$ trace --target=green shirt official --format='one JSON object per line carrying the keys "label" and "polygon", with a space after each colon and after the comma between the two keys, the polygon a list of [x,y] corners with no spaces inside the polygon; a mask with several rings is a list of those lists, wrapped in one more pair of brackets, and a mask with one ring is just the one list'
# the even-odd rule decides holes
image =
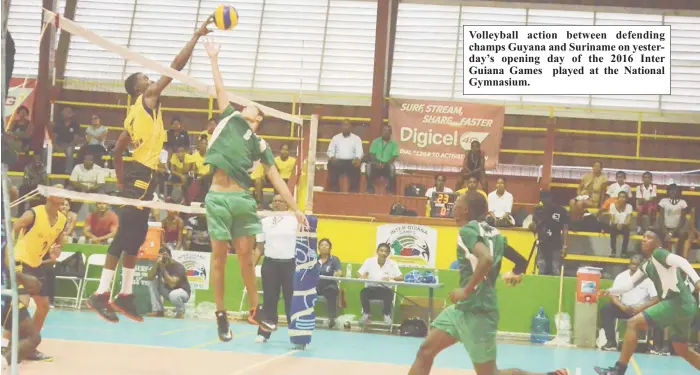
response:
{"label": "green shirt official", "polygon": [[373,140],[370,146],[369,153],[375,156],[377,162],[382,163],[387,163],[393,158],[399,156],[399,148],[398,143],[393,140],[385,141],[381,136]]}

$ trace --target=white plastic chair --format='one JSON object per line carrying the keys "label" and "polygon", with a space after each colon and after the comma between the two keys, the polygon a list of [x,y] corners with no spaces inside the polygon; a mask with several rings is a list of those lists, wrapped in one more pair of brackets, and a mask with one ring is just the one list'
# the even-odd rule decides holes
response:
{"label": "white plastic chair", "polygon": [[[87,277],[90,271],[91,267],[103,268],[106,260],[106,254],[93,254],[87,257],[85,274],[83,278],[82,289],[79,293],[77,304],[77,308],[80,309],[82,306],[82,300],[83,300],[86,287],[89,282],[100,282],[100,278],[89,278]],[[116,277],[113,277],[110,294],[110,298],[112,297],[114,286],[116,282]]]}
{"label": "white plastic chair", "polygon": [[[244,285],[240,304],[239,308],[239,312],[244,312],[243,309],[244,304],[247,296],[247,290]],[[257,265],[256,267],[255,265],[255,271],[256,281],[261,278],[261,265]],[[263,295],[262,287],[258,289],[258,293],[259,295]],[[253,308],[253,306],[250,307]]]}
{"label": "white plastic chair", "polygon": [[[82,288],[83,282],[83,278],[79,277],[71,276],[56,276],[56,280],[69,280],[73,283],[76,288],[76,293],[75,297],[55,296],[53,300],[61,300],[74,301],[74,308],[78,309],[79,305],[80,293]],[[67,252],[63,251],[57,259],[57,263],[63,261],[74,254],[74,252]],[[85,263],[85,255],[81,253],[83,264]]]}

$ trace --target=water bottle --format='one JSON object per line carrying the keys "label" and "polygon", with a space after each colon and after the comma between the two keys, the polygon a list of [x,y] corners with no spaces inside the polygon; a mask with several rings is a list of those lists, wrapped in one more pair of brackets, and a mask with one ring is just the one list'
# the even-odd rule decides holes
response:
{"label": "water bottle", "polygon": [[550,321],[545,312],[543,307],[540,307],[539,312],[532,318],[531,327],[531,342],[536,343],[543,343],[549,341],[550,327]]}
{"label": "water bottle", "polygon": [[345,277],[351,278],[352,276],[352,265],[348,263],[346,267],[346,270]]}

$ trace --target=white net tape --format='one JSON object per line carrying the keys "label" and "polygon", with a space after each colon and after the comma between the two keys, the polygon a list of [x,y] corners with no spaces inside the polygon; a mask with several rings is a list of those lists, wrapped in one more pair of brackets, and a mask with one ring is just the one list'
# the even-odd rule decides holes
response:
{"label": "white net tape", "polygon": [[[51,196],[78,201],[98,203],[106,203],[111,205],[120,206],[124,205],[179,212],[190,214],[205,214],[205,210],[201,203],[194,203],[190,206],[164,202],[157,200],[146,201],[104,194],[78,192],[51,186],[39,185],[35,191],[46,197]],[[294,212],[258,211],[258,216],[294,216]],[[28,195],[32,195],[31,191]]]}

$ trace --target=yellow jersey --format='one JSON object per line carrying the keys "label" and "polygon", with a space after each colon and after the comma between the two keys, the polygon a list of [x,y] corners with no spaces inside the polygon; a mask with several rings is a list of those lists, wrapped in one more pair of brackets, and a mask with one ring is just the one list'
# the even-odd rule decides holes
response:
{"label": "yellow jersey", "polygon": [[62,233],[63,233],[67,220],[66,216],[62,213],[58,212],[56,222],[51,226],[45,204],[33,208],[34,216],[34,222],[23,234],[21,233],[15,245],[15,254],[16,260],[29,266],[35,268],[40,266],[43,258]]}
{"label": "yellow jersey", "polygon": [[163,124],[160,104],[154,109],[150,109],[145,105],[143,95],[140,95],[130,109],[124,123],[124,127],[130,135],[132,144],[134,148],[133,155],[134,160],[153,170],[157,170],[159,163],[159,157],[167,137]]}
{"label": "yellow jersey", "polygon": [[211,169],[210,165],[204,163],[204,157],[196,150],[190,157],[191,162],[195,163],[195,168],[197,176],[204,176],[209,174]]}
{"label": "yellow jersey", "polygon": [[296,159],[290,156],[284,162],[279,156],[274,158],[274,162],[279,172],[281,177],[286,180],[290,178],[294,171],[294,167],[296,163]]}
{"label": "yellow jersey", "polygon": [[185,154],[184,161],[182,161],[178,158],[176,154],[173,154],[170,160],[171,167],[173,171],[177,173],[184,174],[188,171],[189,167],[194,161],[191,154]]}

